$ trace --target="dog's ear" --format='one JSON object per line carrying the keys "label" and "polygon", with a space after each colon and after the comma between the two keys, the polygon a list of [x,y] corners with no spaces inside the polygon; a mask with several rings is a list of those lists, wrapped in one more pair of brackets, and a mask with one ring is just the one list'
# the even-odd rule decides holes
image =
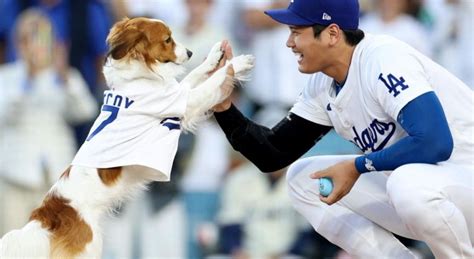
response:
{"label": "dog's ear", "polygon": [[145,39],[146,35],[138,29],[136,24],[132,22],[132,20],[126,17],[120,21],[115,24],[111,29],[109,34],[107,38],[107,42],[109,46],[109,51],[108,55],[117,60],[122,58],[126,56],[137,44]]}
{"label": "dog's ear", "polygon": [[162,22],[154,22],[150,22],[145,25],[143,31],[147,39],[137,44],[137,50],[142,56],[148,67],[151,69],[151,65],[157,62],[164,63],[172,62],[176,61],[177,57],[175,50],[176,44],[172,36],[172,32],[166,24]]}

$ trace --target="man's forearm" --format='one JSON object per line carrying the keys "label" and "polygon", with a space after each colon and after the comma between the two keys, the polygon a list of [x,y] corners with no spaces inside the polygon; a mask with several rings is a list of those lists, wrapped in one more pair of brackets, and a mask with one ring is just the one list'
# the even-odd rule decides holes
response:
{"label": "man's forearm", "polygon": [[232,106],[224,112],[215,113],[215,116],[220,126],[225,133],[227,138],[235,150],[240,152],[263,172],[272,172],[278,170],[287,166],[297,159],[310,149],[319,138],[328,132],[331,128],[313,123],[295,115],[291,114],[281,120],[276,126],[271,129],[257,124],[243,116],[236,107]]}

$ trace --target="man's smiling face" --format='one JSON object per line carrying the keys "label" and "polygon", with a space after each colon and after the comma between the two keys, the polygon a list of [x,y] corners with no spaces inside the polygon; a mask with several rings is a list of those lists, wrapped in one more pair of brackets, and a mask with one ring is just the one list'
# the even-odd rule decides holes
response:
{"label": "man's smiling face", "polygon": [[313,73],[322,71],[327,66],[328,57],[327,48],[329,48],[326,38],[325,31],[323,31],[319,37],[314,38],[314,32],[312,27],[307,27],[289,26],[290,32],[286,45],[290,48],[297,58],[298,66],[299,71],[303,73]]}

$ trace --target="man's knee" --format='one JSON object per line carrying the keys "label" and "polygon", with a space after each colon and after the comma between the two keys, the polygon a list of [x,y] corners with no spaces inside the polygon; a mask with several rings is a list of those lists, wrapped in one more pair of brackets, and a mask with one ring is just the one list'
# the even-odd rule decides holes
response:
{"label": "man's knee", "polygon": [[320,202],[319,197],[319,180],[311,179],[309,175],[313,172],[320,170],[321,169],[317,166],[321,164],[319,157],[311,157],[296,161],[288,168],[286,177],[288,188],[288,192],[291,199],[293,200],[294,204],[299,202],[308,203],[308,202],[312,204]]}
{"label": "man's knee", "polygon": [[427,168],[419,164],[408,164],[400,167],[393,171],[387,182],[387,193],[398,214],[403,218],[405,222],[410,222],[414,223],[423,218],[419,216],[429,208],[432,200],[437,198],[441,193],[433,187],[429,185],[427,181],[420,175],[420,170],[427,170]]}
{"label": "man's knee", "polygon": [[[295,196],[300,196],[305,193],[304,192],[305,184],[301,174],[303,169],[309,164],[307,161],[301,160],[297,160],[297,161],[290,165],[290,166],[287,170],[286,177],[288,188],[288,193],[293,200]],[[311,179],[306,179],[309,180]]]}
{"label": "man's knee", "polygon": [[309,178],[310,173],[318,171],[324,169],[337,163],[338,162],[349,159],[356,156],[351,156],[345,155],[347,156],[316,156],[304,158],[298,160],[291,164],[287,171],[287,175],[286,177],[288,184],[298,177],[295,176],[302,174],[307,174]]}
{"label": "man's knee", "polygon": [[289,184],[296,176],[316,158],[312,157],[310,157],[308,158],[300,159],[291,164],[287,170],[286,177],[286,179],[288,183]]}

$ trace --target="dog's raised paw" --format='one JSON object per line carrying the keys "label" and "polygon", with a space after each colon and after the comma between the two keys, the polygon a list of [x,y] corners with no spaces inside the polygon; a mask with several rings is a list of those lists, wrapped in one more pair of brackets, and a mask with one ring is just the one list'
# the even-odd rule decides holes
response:
{"label": "dog's raised paw", "polygon": [[222,42],[218,42],[214,44],[214,45],[211,49],[207,57],[204,62],[205,65],[206,63],[206,68],[207,72],[214,70],[223,56],[224,53],[222,49],[221,48]]}
{"label": "dog's raised paw", "polygon": [[249,79],[250,72],[254,65],[255,58],[251,55],[241,55],[236,57],[234,57],[231,61],[231,65],[232,63],[235,73],[235,77],[239,80],[244,80],[244,81]]}

